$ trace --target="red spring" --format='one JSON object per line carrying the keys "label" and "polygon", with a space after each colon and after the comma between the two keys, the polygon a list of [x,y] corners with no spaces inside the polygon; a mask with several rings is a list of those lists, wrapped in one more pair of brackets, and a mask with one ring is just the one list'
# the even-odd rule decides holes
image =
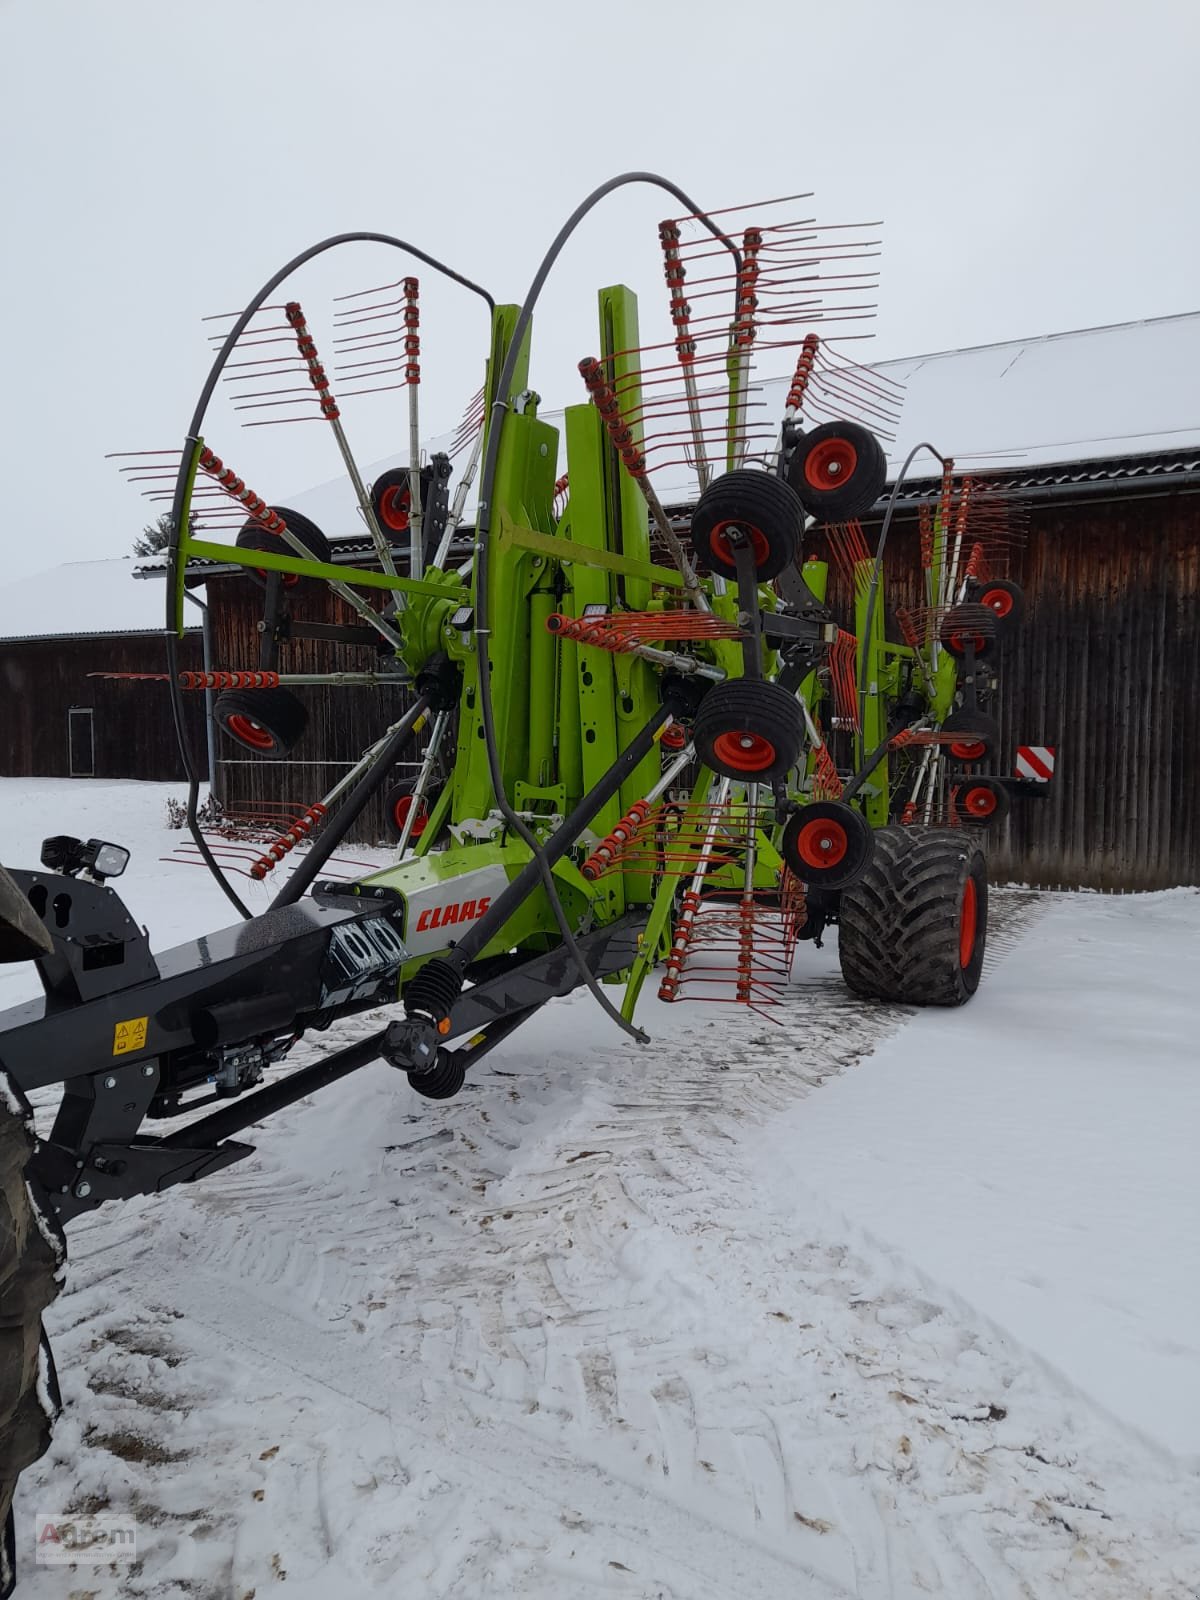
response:
{"label": "red spring", "polygon": [[739,907],[738,926],[738,950],[736,996],[739,1002],[748,1002],[751,997],[755,962],[754,932],[755,904],[752,895],[744,895]]}
{"label": "red spring", "polygon": [[811,332],[804,338],[785,404],[786,409],[798,411],[802,408],[805,393],[812,374],[813,365],[820,343],[819,336]]}
{"label": "red spring", "polygon": [[198,464],[200,468],[211,476],[258,521],[271,533],[280,535],[287,529],[284,520],[275,512],[218,458],[212,450],[206,446],[201,449]]}
{"label": "red spring", "polygon": [[895,608],[896,620],[905,643],[911,648],[916,648],[919,643],[919,634],[915,623],[907,608],[898,604]]}
{"label": "red spring", "polygon": [[901,824],[906,826],[911,825],[916,821],[917,807],[915,801],[909,800],[904,806],[901,818]]}
{"label": "red spring", "polygon": [[953,501],[953,477],[954,463],[952,458],[944,458],[938,516],[943,541],[949,530],[952,515]]}
{"label": "red spring", "polygon": [[419,300],[419,283],[416,277],[406,277],[403,281],[403,292],[405,300],[404,325],[407,331],[404,342],[406,361],[404,372],[406,381],[414,385],[420,384],[420,377]]}
{"label": "red spring", "polygon": [[987,561],[983,544],[977,541],[972,546],[965,568],[966,576],[975,580],[984,580],[988,575]]}
{"label": "red spring", "polygon": [[670,295],[670,315],[676,330],[675,344],[679,362],[686,365],[694,362],[696,353],[695,341],[690,332],[690,305],[683,292],[686,275],[685,268],[679,256],[680,231],[678,225],[669,220],[659,225],[659,235],[664,254],[664,272]]}
{"label": "red spring", "polygon": [[250,867],[250,876],[256,880],[261,880],[320,823],[327,813],[325,804],[316,802],[305,810],[269,848],[267,854],[257,859]]}
{"label": "red spring", "polygon": [[736,640],[743,636],[737,624],[708,613],[664,611],[660,612],[618,612],[578,619],[555,613],[545,620],[548,631],[614,651],[628,650],[639,644],[665,640],[683,641]]}
{"label": "red spring", "polygon": [[186,671],[179,673],[178,680],[181,688],[185,690],[218,689],[246,689],[275,688],[279,686],[279,675],[276,671],[260,670],[253,671],[225,670],[209,671]]}
{"label": "red spring", "polygon": [[678,989],[682,967],[693,932],[696,913],[700,905],[700,896],[690,889],[682,897],[680,915],[676,925],[675,937],[667,962],[666,972],[660,984],[659,998],[665,1001],[675,1000]]}
{"label": "red spring", "polygon": [[738,347],[747,348],[753,344],[757,329],[754,315],[758,306],[756,287],[760,269],[758,255],[762,245],[762,232],[756,228],[749,228],[744,232],[742,265],[738,273],[737,288],[737,309],[734,332],[734,342]]}
{"label": "red spring", "polygon": [[930,569],[933,564],[934,542],[934,523],[932,507],[926,501],[919,504],[918,513],[921,563],[924,569]]}
{"label": "red spring", "polygon": [[646,476],[646,464],[641,452],[634,443],[632,433],[628,425],[623,421],[615,394],[608,383],[603,367],[596,359],[589,357],[579,361],[579,370],[602,418],[611,439],[631,477],[640,479]]}
{"label": "red spring", "polygon": [[840,799],[844,786],[833,759],[826,745],[822,744],[817,751],[813,773],[813,790],[815,798],[824,799]]}
{"label": "red spring", "polygon": [[829,665],[832,691],[835,710],[839,716],[849,721],[854,728],[859,728],[859,711],[856,678],[856,661],[858,642],[854,635],[840,629],[837,638],[831,646],[829,654]]}
{"label": "red spring", "polygon": [[285,316],[296,335],[299,351],[307,366],[310,379],[318,394],[322,415],[328,420],[336,420],[341,414],[331,391],[328,377],[318,355],[315,344],[308,330],[302,308],[298,302],[289,302],[285,307]]}
{"label": "red spring", "polygon": [[910,728],[901,730],[890,739],[888,748],[897,751],[918,742],[918,732]]}
{"label": "red spring", "polygon": [[630,841],[635,838],[651,813],[651,803],[643,799],[636,802],[614,827],[612,831],[582,865],[581,874],[589,881],[594,881]]}

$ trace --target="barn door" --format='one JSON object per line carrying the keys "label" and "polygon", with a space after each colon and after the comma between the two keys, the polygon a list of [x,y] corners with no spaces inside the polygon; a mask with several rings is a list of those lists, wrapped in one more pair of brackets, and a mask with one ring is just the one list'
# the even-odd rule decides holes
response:
{"label": "barn door", "polygon": [[72,707],[68,713],[69,772],[72,777],[93,777],[94,771],[93,709]]}

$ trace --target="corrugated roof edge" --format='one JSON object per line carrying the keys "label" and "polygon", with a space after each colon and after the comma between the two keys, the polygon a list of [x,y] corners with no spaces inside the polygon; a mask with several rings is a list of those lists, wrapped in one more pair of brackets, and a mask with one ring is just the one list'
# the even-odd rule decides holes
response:
{"label": "corrugated roof edge", "polygon": [[[991,469],[971,471],[970,475],[1023,498],[1056,497],[1061,490],[1087,492],[1120,482],[1132,491],[1161,490],[1163,478],[1170,478],[1172,488],[1200,487],[1200,450],[1194,448],[1181,452],[1162,452],[1055,464],[1033,470]],[[333,561],[346,565],[354,554],[372,554],[371,541],[366,536],[331,539]],[[235,563],[226,565],[205,560],[189,563],[187,575],[209,577],[235,575],[241,570]],[[927,475],[909,478],[898,497],[902,501],[911,501],[928,494],[937,477]],[[164,575],[166,562],[151,558],[134,567],[134,578],[156,578]],[[668,509],[674,517],[688,514],[690,504],[671,504]],[[394,552],[402,571],[408,551],[399,549]],[[469,554],[469,541],[464,541],[462,555]],[[886,497],[877,504],[880,511],[886,504]]]}

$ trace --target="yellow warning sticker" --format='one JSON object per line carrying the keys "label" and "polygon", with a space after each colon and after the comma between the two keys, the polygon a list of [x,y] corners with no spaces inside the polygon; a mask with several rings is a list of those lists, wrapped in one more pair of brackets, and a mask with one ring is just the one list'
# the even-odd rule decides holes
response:
{"label": "yellow warning sticker", "polygon": [[145,1048],[148,1030],[148,1017],[144,1016],[115,1023],[112,1055],[117,1055],[139,1051]]}

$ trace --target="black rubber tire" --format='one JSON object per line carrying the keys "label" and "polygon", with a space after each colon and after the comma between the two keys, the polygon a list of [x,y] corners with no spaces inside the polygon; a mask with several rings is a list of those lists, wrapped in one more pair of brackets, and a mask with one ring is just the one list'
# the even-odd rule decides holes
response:
{"label": "black rubber tire", "polygon": [[960,779],[955,783],[952,798],[955,814],[963,824],[979,828],[995,825],[1004,821],[1011,811],[1011,796],[1006,786],[996,778],[978,776]]}
{"label": "black rubber tire", "polygon": [[[873,434],[864,426],[846,420],[824,424],[802,435],[788,467],[788,480],[806,511],[820,521],[841,522],[869,513],[884,491],[887,479],[887,460],[882,446]],[[841,471],[836,477],[831,470],[836,463]]]}
{"label": "black rubber tire", "polygon": [[[853,882],[865,869],[875,851],[873,831],[861,813],[848,804],[838,801],[818,801],[800,807],[789,817],[782,836],[781,853],[791,872],[808,886],[835,890]],[[822,864],[819,857],[827,840],[837,858]]]}
{"label": "black rubber tire", "polygon": [[60,1403],[53,1362],[41,1315],[58,1293],[66,1249],[63,1233],[43,1197],[32,1190],[25,1172],[33,1149],[32,1120],[27,1104],[0,1073],[5,1093],[0,1100],[0,1512],[7,1532],[0,1555],[0,1597],[9,1597],[15,1584],[12,1498],[20,1473],[46,1452]]}
{"label": "black rubber tire", "polygon": [[455,1097],[464,1086],[466,1073],[465,1064],[458,1060],[455,1053],[439,1051],[437,1063],[431,1072],[425,1073],[408,1072],[409,1084],[416,1092],[431,1100],[445,1100]]}
{"label": "black rubber tire", "polygon": [[[773,681],[740,678],[718,683],[706,694],[695,717],[693,739],[699,760],[712,771],[735,780],[771,782],[784,777],[796,764],[803,746],[804,722],[800,706],[794,695]],[[734,763],[742,754],[738,747],[745,744],[744,760],[754,763],[740,766]]]}
{"label": "black rubber tire", "polygon": [[1018,629],[1024,620],[1025,608],[1024,593],[1020,586],[1008,580],[997,579],[977,584],[972,599],[992,613],[997,637],[1002,638]]}
{"label": "black rubber tire", "polygon": [[[398,815],[399,809],[405,801],[411,800],[416,781],[409,779],[395,784],[385,793],[384,802],[385,824],[389,838],[394,842],[398,842],[402,836],[404,818],[402,813]],[[431,803],[427,797],[422,808],[424,815],[419,814],[410,836],[410,842],[420,837],[428,821]]]}
{"label": "black rubber tire", "polygon": [[381,528],[387,534],[399,534],[407,532],[409,525],[409,508],[411,504],[411,475],[407,468],[395,468],[384,473],[371,485],[370,498],[372,509]]}
{"label": "black rubber tire", "polygon": [[[844,980],[854,993],[881,1000],[919,1006],[960,1006],[978,989],[986,944],[987,900],[986,862],[973,831],[962,829],[926,829],[890,825],[875,831],[875,854],[860,878],[841,894],[839,913],[839,958]],[[969,894],[974,904],[973,935],[963,951],[965,905]]]}
{"label": "black rubber tire", "polygon": [[[303,515],[285,507],[279,506],[270,508],[284,520],[290,532],[299,538],[314,559],[323,562],[329,562],[331,558],[331,547],[328,539],[316,525]],[[237,536],[236,543],[239,547],[279,554],[296,555],[290,545],[279,535],[270,533],[259,521],[251,519],[244,523]],[[285,586],[291,587],[300,581],[298,574],[285,574],[282,579]],[[264,570],[258,573],[261,578],[267,576]]]}
{"label": "black rubber tire", "polygon": [[226,690],[216,697],[214,717],[223,732],[241,746],[260,756],[279,757],[290,752],[304,734],[308,721],[308,712],[298,698],[286,688]]}
{"label": "black rubber tire", "polygon": [[691,526],[692,547],[700,564],[720,576],[736,577],[736,564],[724,532],[732,526],[744,530],[749,537],[759,580],[771,580],[794,563],[803,530],[805,512],[794,490],[780,478],[761,470],[735,470],[715,479],[702,495],[694,511]]}
{"label": "black rubber tire", "polygon": [[963,740],[943,746],[947,762],[954,766],[972,765],[984,759],[993,752],[999,743],[1000,731],[998,722],[985,713],[961,707],[949,715],[942,724],[941,731],[963,734]]}
{"label": "black rubber tire", "polygon": [[983,605],[969,602],[954,607],[945,614],[940,627],[940,641],[949,653],[960,658],[965,654],[965,640],[974,639],[976,659],[984,659],[994,648],[998,627],[995,613]]}

